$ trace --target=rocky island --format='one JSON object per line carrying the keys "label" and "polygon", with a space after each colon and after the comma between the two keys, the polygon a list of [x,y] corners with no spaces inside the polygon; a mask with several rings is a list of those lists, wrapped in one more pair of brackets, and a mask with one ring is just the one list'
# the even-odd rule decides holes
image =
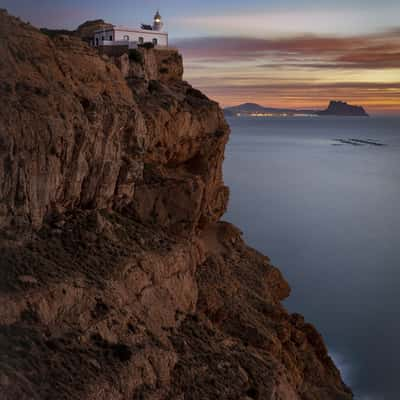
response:
{"label": "rocky island", "polygon": [[2,11],[0,15],[0,391],[2,400],[63,399],[90,400],[159,399],[224,399],[347,400],[353,397],[328,354],[320,333],[300,315],[287,313],[281,302],[290,294],[289,285],[268,258],[245,245],[238,228],[220,220],[228,203],[228,188],[223,184],[222,165],[230,130],[218,105],[182,80],[183,68],[180,53],[171,49],[142,49],[113,58],[102,56],[78,37],[67,35],[48,36]]}
{"label": "rocky island", "polygon": [[331,101],[327,109],[320,111],[316,112],[317,115],[324,116],[360,116],[367,117],[369,116],[366,112],[363,107],[351,105],[345,102],[341,101]]}

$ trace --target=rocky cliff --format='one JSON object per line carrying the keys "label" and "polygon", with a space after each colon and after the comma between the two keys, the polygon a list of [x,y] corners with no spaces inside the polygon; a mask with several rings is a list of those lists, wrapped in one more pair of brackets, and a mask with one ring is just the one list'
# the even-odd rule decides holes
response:
{"label": "rocky cliff", "polygon": [[78,38],[59,36],[52,38],[0,11],[0,394],[4,400],[25,399],[271,399],[352,399],[351,393],[342,381],[318,332],[299,315],[290,315],[280,303],[290,292],[289,286],[267,257],[246,246],[238,229],[220,221],[228,202],[228,190],[222,181],[222,164],[229,131],[219,106],[182,80],[182,57],[174,50],[140,50],[112,58],[100,55]]}
{"label": "rocky cliff", "polygon": [[62,35],[77,37],[89,44],[93,40],[94,32],[97,30],[101,30],[111,28],[113,25],[104,21],[104,20],[99,19],[97,20],[93,20],[87,21],[82,24],[74,31],[62,29],[52,29],[42,28],[41,32],[47,35],[52,38]]}

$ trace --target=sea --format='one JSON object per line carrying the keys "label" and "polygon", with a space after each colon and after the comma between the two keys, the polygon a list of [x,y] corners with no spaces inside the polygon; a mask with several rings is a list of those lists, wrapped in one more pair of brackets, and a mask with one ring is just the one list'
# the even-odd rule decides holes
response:
{"label": "sea", "polygon": [[285,305],[289,311],[303,314],[323,335],[331,356],[341,371],[344,381],[353,389],[356,400],[400,400],[399,372],[400,368],[400,118],[392,117],[290,117],[282,118],[244,117],[229,117],[228,121],[232,131],[224,166],[224,180],[231,190],[229,210],[224,218],[240,227],[248,243],[271,258],[273,264],[281,270],[293,290]]}

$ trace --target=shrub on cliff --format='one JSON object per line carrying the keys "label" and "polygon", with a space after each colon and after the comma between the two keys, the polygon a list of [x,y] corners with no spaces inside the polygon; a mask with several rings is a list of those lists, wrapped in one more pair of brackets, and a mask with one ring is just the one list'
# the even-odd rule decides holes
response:
{"label": "shrub on cliff", "polygon": [[148,49],[152,49],[154,48],[154,44],[150,42],[145,42],[147,43],[139,44],[138,47]]}
{"label": "shrub on cliff", "polygon": [[41,28],[40,31],[44,34],[50,37],[50,38],[54,38],[61,35],[73,36],[74,34],[74,32],[72,31],[60,29],[53,29]]}
{"label": "shrub on cliff", "polygon": [[129,52],[129,57],[130,61],[140,64],[144,63],[143,62],[143,57],[141,53],[137,50],[135,49],[131,49]]}

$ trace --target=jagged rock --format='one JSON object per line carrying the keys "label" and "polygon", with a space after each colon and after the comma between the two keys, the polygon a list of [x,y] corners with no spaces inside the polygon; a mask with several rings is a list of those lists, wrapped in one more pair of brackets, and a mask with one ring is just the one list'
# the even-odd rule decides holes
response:
{"label": "jagged rock", "polygon": [[246,246],[237,227],[219,221],[226,208],[229,193],[222,180],[222,163],[229,130],[219,106],[182,80],[182,59],[176,51],[140,50],[141,57],[102,57],[78,38],[59,36],[52,38],[0,11],[0,391],[2,400],[61,399],[75,400],[172,399],[352,399],[351,391],[345,386],[318,332],[299,315],[289,315],[280,302],[289,295],[290,287],[269,259]]}
{"label": "jagged rock", "polygon": [[93,39],[95,30],[98,30],[112,28],[112,24],[108,23],[101,19],[97,19],[99,20],[93,20],[87,21],[82,24],[74,31],[74,35],[78,36],[79,37],[83,40],[87,42],[89,42]]}

